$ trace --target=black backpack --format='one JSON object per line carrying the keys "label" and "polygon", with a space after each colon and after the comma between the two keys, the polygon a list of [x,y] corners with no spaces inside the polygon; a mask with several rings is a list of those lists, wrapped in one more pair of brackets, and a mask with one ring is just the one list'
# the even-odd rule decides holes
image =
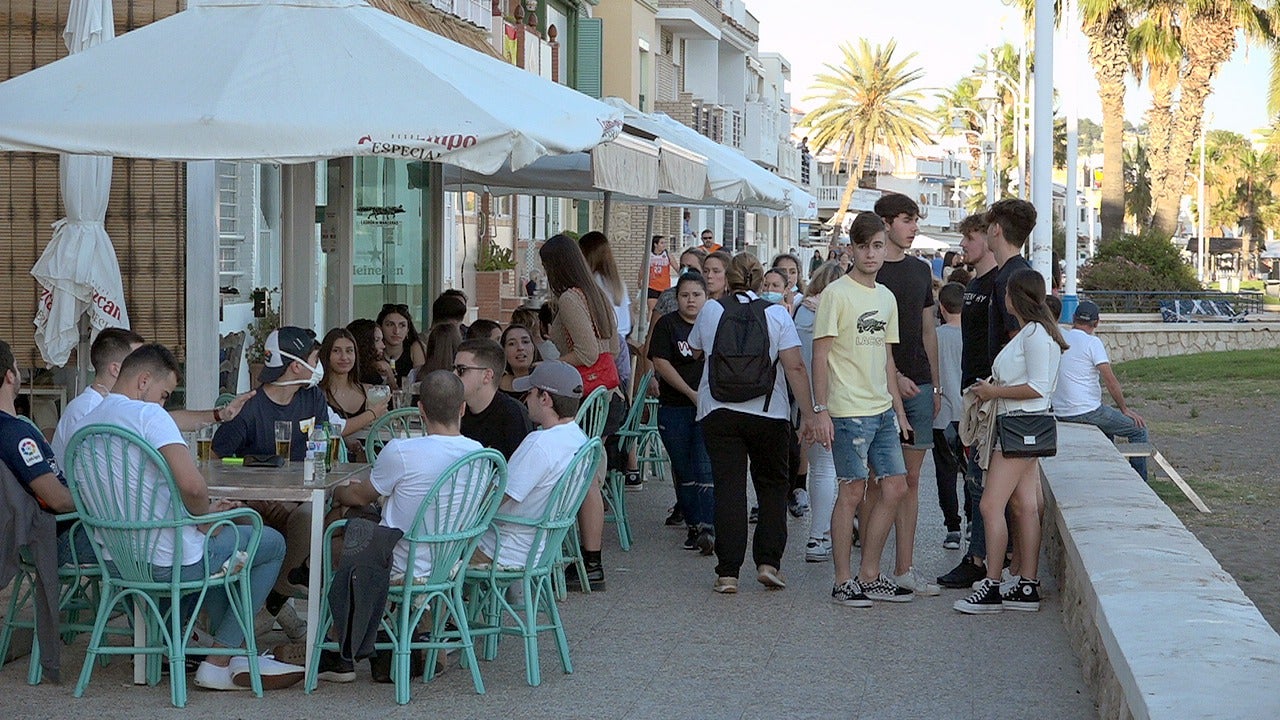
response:
{"label": "black backpack", "polygon": [[765,395],[764,411],[768,410],[774,388],[777,361],[769,358],[770,340],[766,311],[770,303],[758,298],[746,303],[739,302],[735,295],[718,300],[724,309],[717,328],[709,361],[708,376],[710,393],[715,400],[728,403],[745,402]]}

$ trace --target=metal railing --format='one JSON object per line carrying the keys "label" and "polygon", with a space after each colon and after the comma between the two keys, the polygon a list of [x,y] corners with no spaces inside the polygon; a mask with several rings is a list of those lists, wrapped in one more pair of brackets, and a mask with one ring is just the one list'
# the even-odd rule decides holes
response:
{"label": "metal railing", "polygon": [[1264,303],[1262,293],[1223,293],[1210,291],[1188,292],[1156,291],[1147,292],[1127,291],[1082,291],[1079,296],[1097,304],[1101,312],[1114,313],[1159,313],[1161,301],[1192,300],[1206,300],[1229,303],[1237,313],[1246,312],[1252,314],[1262,312]]}

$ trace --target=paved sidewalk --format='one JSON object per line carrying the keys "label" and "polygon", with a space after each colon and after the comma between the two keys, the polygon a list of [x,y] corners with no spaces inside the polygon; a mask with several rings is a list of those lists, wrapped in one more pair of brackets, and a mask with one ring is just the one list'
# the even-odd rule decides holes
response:
{"label": "paved sidewalk", "polygon": [[[402,708],[394,704],[393,687],[369,682],[367,664],[358,665],[359,680],[351,685],[322,684],[310,697],[297,688],[269,693],[260,701],[245,693],[210,693],[191,686],[187,710],[174,714],[167,687],[132,687],[126,661],[97,670],[84,699],[70,697],[83,658],[84,638],[64,653],[64,685],[27,687],[25,658],[0,670],[0,706],[10,718],[149,718],[161,715],[188,718],[541,718],[716,719],[725,718],[992,719],[1014,717],[1072,720],[1097,717],[1064,631],[1055,585],[1046,577],[1047,597],[1040,612],[980,617],[961,616],[949,607],[962,593],[956,590],[903,605],[880,604],[865,610],[830,604],[831,565],[803,562],[807,520],[791,520],[783,592],[765,592],[744,569],[741,593],[730,597],[712,593],[714,560],[680,548],[684,531],[660,525],[674,494],[668,485],[650,482],[642,491],[629,493],[637,542],[629,554],[617,550],[615,534],[606,534],[607,593],[572,596],[562,606],[576,672],[561,674],[552,642],[542,643],[543,684],[537,689],[526,686],[520,646],[504,639],[497,661],[481,664],[488,694],[475,696],[468,674],[453,664],[443,676],[415,689],[412,703]],[[954,567],[961,551],[942,550],[943,531],[930,464],[925,463],[917,563],[931,577]]]}

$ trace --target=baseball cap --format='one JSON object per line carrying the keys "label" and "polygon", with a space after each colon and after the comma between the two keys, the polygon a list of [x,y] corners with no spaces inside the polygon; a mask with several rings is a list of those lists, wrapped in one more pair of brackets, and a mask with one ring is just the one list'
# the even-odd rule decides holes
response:
{"label": "baseball cap", "polygon": [[1078,305],[1073,315],[1073,322],[1097,322],[1099,319],[1099,309],[1097,305],[1090,301],[1081,301]]}
{"label": "baseball cap", "polygon": [[306,362],[311,352],[317,345],[316,337],[314,331],[293,326],[285,326],[271,332],[264,343],[264,366],[259,376],[259,382],[264,383],[274,382],[282,375],[289,364],[295,360]]}
{"label": "baseball cap", "polygon": [[515,378],[512,383],[513,391],[524,392],[534,387],[555,395],[573,398],[581,398],[583,391],[581,375],[576,368],[562,361],[544,361],[536,366],[528,376]]}

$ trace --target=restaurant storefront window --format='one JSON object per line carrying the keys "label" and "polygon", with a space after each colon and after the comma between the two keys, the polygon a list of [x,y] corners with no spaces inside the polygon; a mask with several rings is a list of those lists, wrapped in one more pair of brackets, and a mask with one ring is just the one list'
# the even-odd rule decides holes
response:
{"label": "restaurant storefront window", "polygon": [[429,302],[424,274],[428,228],[427,166],[423,163],[398,161],[377,157],[357,157],[355,161],[355,217],[353,251],[354,276],[353,300],[355,317],[376,318],[384,303],[404,303],[413,309],[415,325],[424,330],[424,308]]}

